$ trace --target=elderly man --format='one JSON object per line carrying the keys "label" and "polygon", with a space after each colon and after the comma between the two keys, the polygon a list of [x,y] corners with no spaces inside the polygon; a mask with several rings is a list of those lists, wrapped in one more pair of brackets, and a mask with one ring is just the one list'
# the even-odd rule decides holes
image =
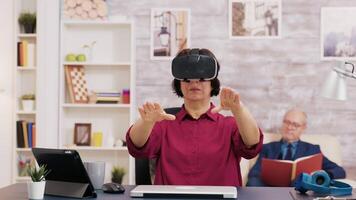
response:
{"label": "elderly man", "polygon": [[[261,169],[261,162],[262,158],[276,159],[293,160],[298,158],[320,153],[320,146],[301,141],[300,138],[301,135],[305,130],[307,126],[307,115],[302,111],[296,108],[287,111],[285,115],[283,120],[283,124],[281,128],[282,139],[280,141],[264,144],[262,150],[258,159],[256,163],[250,171],[248,177],[248,181],[247,186],[267,186],[263,182],[260,177]],[[323,155],[322,169],[326,171],[331,178],[345,178],[346,175],[344,169],[324,156]]]}

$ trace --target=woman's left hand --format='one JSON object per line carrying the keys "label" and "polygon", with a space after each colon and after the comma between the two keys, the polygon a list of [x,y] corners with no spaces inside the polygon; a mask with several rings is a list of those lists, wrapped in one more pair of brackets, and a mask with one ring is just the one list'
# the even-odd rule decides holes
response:
{"label": "woman's left hand", "polygon": [[240,97],[239,93],[230,88],[222,88],[220,92],[220,105],[217,106],[211,110],[211,112],[216,113],[221,111],[222,110],[226,110],[237,111],[239,110],[241,106]]}

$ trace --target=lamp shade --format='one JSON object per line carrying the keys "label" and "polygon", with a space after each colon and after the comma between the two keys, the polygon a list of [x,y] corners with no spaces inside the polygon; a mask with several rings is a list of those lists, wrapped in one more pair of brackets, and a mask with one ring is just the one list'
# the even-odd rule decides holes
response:
{"label": "lamp shade", "polygon": [[323,86],[321,95],[324,97],[333,99],[342,100],[347,100],[347,90],[346,79],[344,75],[337,72],[335,68],[334,70],[331,71]]}

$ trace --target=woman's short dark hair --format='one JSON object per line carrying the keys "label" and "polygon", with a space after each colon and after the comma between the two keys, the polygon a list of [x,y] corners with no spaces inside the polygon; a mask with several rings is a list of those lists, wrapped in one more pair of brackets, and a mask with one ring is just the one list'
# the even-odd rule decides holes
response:
{"label": "woman's short dark hair", "polygon": [[[211,80],[211,85],[212,89],[210,94],[211,98],[212,96],[216,96],[219,94],[220,88],[220,82],[218,78],[217,77]],[[175,94],[179,97],[183,97],[183,94],[181,90],[180,80],[174,79],[172,82],[172,88]],[[206,49],[199,49],[199,54],[202,55],[206,55],[215,59],[217,63],[218,71],[219,73],[220,65],[215,56],[210,50]],[[178,53],[176,57],[177,57],[190,54],[191,53],[191,49],[184,49]]]}

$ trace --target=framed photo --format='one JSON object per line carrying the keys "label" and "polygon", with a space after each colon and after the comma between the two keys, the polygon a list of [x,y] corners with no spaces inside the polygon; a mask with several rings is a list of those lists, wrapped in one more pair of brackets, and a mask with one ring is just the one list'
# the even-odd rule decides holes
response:
{"label": "framed photo", "polygon": [[328,7],[321,9],[321,48],[321,59],[324,60],[356,60],[356,21],[354,20],[356,17],[356,7]]}
{"label": "framed photo", "polygon": [[229,0],[229,35],[230,39],[272,38],[279,38],[281,34],[281,0]]}
{"label": "framed photo", "polygon": [[91,138],[91,124],[89,123],[75,123],[74,132],[74,144],[75,144],[79,146],[90,146]]}
{"label": "framed photo", "polygon": [[151,11],[151,35],[150,56],[152,60],[169,60],[173,58],[180,50],[190,47],[190,10],[186,9],[153,8]]}

